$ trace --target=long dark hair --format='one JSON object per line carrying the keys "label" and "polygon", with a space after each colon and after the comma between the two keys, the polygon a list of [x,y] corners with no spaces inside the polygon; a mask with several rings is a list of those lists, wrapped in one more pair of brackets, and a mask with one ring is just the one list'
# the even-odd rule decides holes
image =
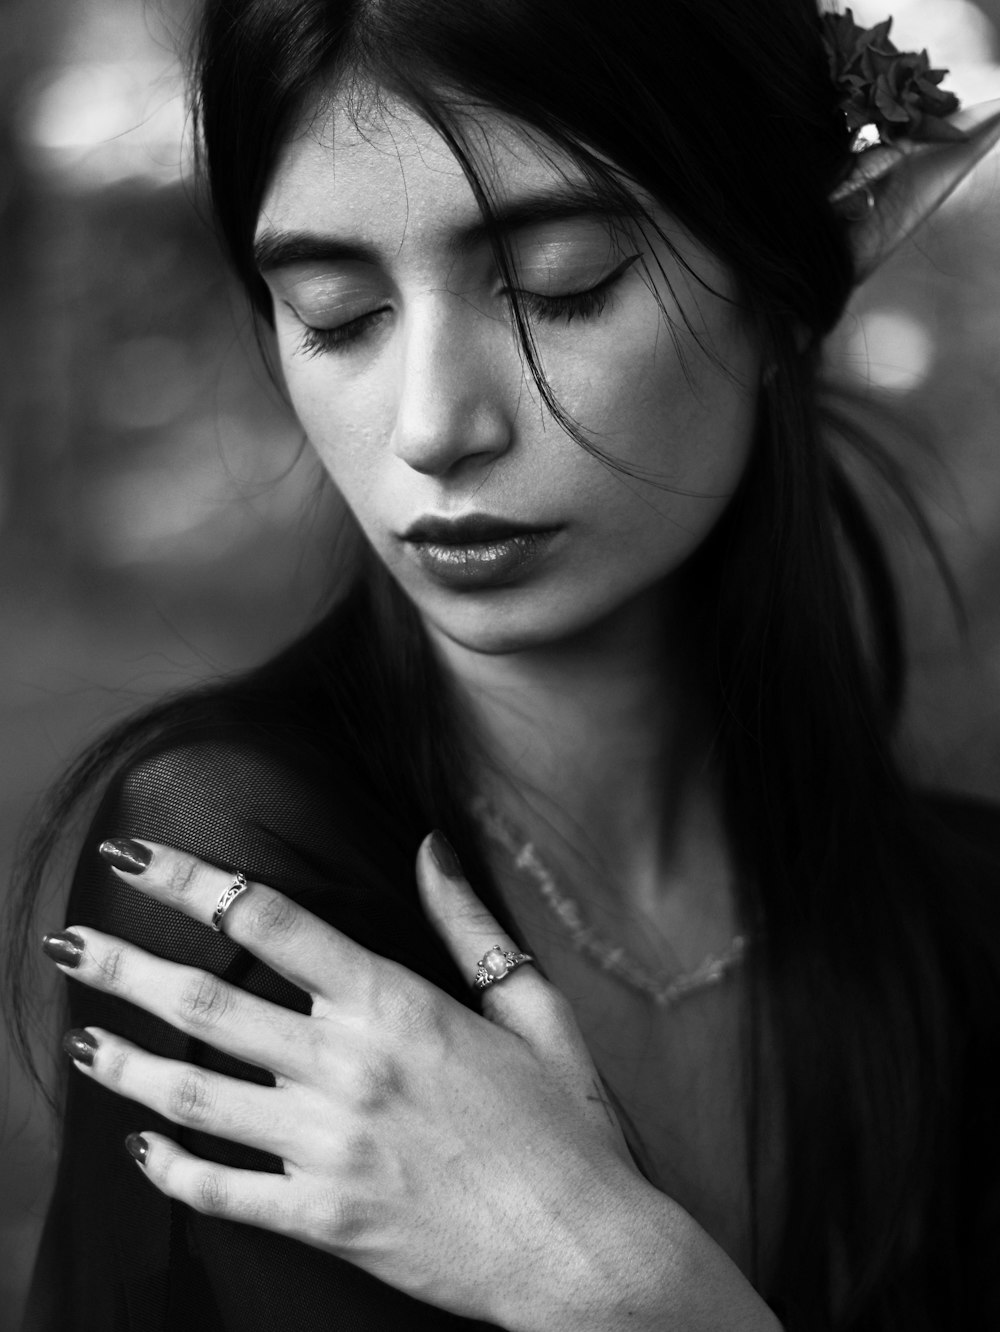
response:
{"label": "long dark hair", "polygon": [[[962,1001],[948,961],[960,924],[937,909],[950,868],[922,804],[900,775],[891,740],[904,677],[896,601],[882,546],[836,455],[820,392],[820,343],[841,315],[854,279],[846,226],[827,200],[849,165],[849,135],[827,72],[813,0],[662,0],[216,0],[208,0],[198,44],[195,107],[205,175],[222,240],[259,316],[271,320],[270,298],[253,262],[253,230],[277,155],[305,110],[325,88],[379,88],[403,99],[439,130],[455,153],[489,222],[491,185],[465,133],[479,106],[508,113],[578,163],[595,193],[642,218],[636,187],[657,199],[730,270],[763,352],[764,371],[753,454],[735,497],[696,559],[702,679],[716,709],[715,756],[724,775],[728,829],[742,867],[740,912],[755,936],[749,1068],[774,1067],[781,1095],[769,1102],[754,1075],[749,1106],[752,1145],[765,1116],[782,1123],[787,1217],[768,1287],[790,1328],[932,1328],[959,1308],[963,1272],[952,1157],[958,1086],[950,1040]],[[480,864],[475,834],[463,812],[461,728],[414,611],[373,560],[360,558],[353,589],[321,626],[281,658],[280,670],[309,676],[339,726],[358,735],[359,755],[420,833],[444,825],[469,863]],[[67,780],[62,808],[141,740],[168,733],[196,705],[182,699],[120,729]],[[549,394],[525,317],[513,304],[525,356],[551,409],[587,448],[594,445]],[[265,701],[277,664],[203,698],[256,689]],[[935,1291],[952,1301],[942,1315]],[[497,228],[497,261],[507,262]]]}

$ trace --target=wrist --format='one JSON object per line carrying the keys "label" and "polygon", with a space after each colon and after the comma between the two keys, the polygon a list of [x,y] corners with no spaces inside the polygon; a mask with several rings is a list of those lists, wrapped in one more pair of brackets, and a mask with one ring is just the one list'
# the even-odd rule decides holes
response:
{"label": "wrist", "polygon": [[737,1266],[686,1211],[629,1169],[625,1180],[617,1180],[614,1191],[604,1191],[585,1224],[575,1226],[550,1253],[543,1290],[533,1281],[530,1307],[522,1307],[502,1325],[514,1332],[666,1332],[782,1332],[777,1318]]}

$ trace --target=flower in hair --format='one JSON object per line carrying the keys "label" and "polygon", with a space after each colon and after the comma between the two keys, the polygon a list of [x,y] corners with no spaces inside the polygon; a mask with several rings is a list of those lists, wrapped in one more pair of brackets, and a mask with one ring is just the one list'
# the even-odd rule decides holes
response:
{"label": "flower in hair", "polygon": [[849,8],[844,14],[824,13],[820,19],[832,78],[842,94],[840,104],[854,138],[855,151],[901,139],[932,142],[963,141],[967,135],[944,119],[959,109],[958,98],[938,86],[948,71],[931,68],[927,52],[900,52],[889,38],[892,17],[867,30],[857,25]]}

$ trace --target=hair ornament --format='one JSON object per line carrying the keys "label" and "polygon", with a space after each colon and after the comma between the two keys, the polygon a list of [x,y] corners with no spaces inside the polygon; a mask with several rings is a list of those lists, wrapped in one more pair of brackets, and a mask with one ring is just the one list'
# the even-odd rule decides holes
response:
{"label": "hair ornament", "polygon": [[832,79],[842,94],[840,104],[853,137],[852,150],[859,153],[881,146],[893,145],[897,140],[924,142],[962,142],[969,136],[946,119],[960,108],[957,96],[938,87],[948,70],[932,69],[927,52],[900,52],[889,38],[893,18],[889,18],[871,28],[865,30],[856,23],[851,9],[842,14],[826,12],[821,16],[822,34]]}

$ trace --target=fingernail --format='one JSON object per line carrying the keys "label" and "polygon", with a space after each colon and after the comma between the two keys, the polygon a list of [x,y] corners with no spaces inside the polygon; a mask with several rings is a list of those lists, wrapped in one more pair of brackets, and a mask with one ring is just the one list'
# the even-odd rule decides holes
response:
{"label": "fingernail", "polygon": [[102,842],[99,848],[99,854],[116,869],[139,875],[147,868],[152,859],[153,852],[141,843],[132,839],[109,839]]}
{"label": "fingernail", "polygon": [[462,866],[454,849],[444,834],[439,830],[434,830],[431,835],[429,846],[431,853],[438,868],[447,878],[463,878]]}
{"label": "fingernail", "polygon": [[65,1052],[75,1061],[89,1067],[93,1064],[98,1047],[97,1041],[87,1032],[81,1029],[75,1029],[67,1032],[63,1038],[62,1045]]}
{"label": "fingernail", "polygon": [[69,930],[55,934],[45,935],[42,941],[42,949],[46,956],[52,960],[74,970],[79,964],[84,952],[84,940]]}
{"label": "fingernail", "polygon": [[131,1133],[125,1140],[125,1148],[129,1155],[141,1165],[145,1165],[148,1152],[148,1142],[138,1133]]}

